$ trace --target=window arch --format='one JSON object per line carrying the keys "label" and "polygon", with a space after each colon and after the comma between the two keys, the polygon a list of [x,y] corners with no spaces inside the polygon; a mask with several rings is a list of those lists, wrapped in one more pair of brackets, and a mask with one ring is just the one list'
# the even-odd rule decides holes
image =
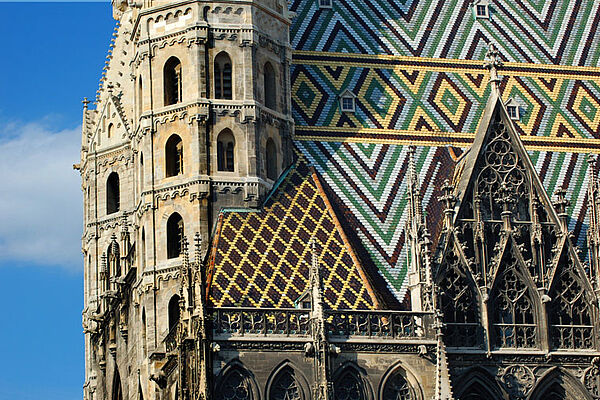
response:
{"label": "window arch", "polygon": [[166,61],[163,71],[164,97],[164,105],[166,106],[178,103],[182,101],[182,68],[181,63],[177,57],[171,57]]}
{"label": "window arch", "polygon": [[140,187],[141,191],[143,191],[144,185],[144,162],[143,153],[140,153]]}
{"label": "window arch", "polygon": [[404,372],[398,367],[386,380],[384,386],[382,390],[381,397],[382,400],[415,400],[416,397],[414,395],[413,390],[402,372]]}
{"label": "window arch", "polygon": [[445,326],[444,331],[446,344],[450,347],[477,347],[481,345],[481,333],[478,309],[478,301],[477,296],[470,281],[462,270],[462,264],[454,248],[454,243],[451,242],[447,253],[444,258],[444,263],[441,269],[444,272],[438,280],[438,284],[441,292],[441,305]]}
{"label": "window arch", "polygon": [[138,79],[138,117],[142,115],[143,109],[143,89],[142,76],[140,75]]}
{"label": "window arch", "polygon": [[226,129],[218,135],[217,142],[217,166],[219,171],[226,171],[233,172],[235,169],[235,139],[233,134],[231,130]]}
{"label": "window arch", "polygon": [[232,367],[224,373],[218,384],[215,396],[217,400],[252,400],[254,392],[253,389],[252,384],[247,371],[238,365]]}
{"label": "window arch", "polygon": [[560,272],[557,276],[550,295],[552,301],[549,308],[551,344],[553,349],[590,349],[595,347],[594,338],[594,331],[591,307],[587,299],[583,283],[576,271],[575,267],[566,247],[565,247],[558,264]]}
{"label": "window arch", "polygon": [[273,180],[277,179],[277,151],[276,146],[272,138],[268,138],[266,145],[266,170],[267,178]]}
{"label": "window arch", "polygon": [[173,295],[170,300],[168,304],[168,317],[169,331],[173,329],[179,321],[180,317],[180,297],[177,295]]}
{"label": "window arch", "polygon": [[145,232],[145,228],[142,228],[141,237],[141,260],[140,265],[142,272],[145,268],[146,260],[146,243]]}
{"label": "window arch", "polygon": [[366,389],[358,371],[351,367],[346,367],[339,375],[334,384],[334,400],[367,400]]}
{"label": "window arch", "polygon": [[567,372],[560,368],[556,367],[545,374],[538,382],[527,399],[534,400],[590,400],[593,398],[583,385],[581,381],[577,379]]}
{"label": "window arch", "polygon": [[297,378],[294,370],[290,366],[286,366],[278,371],[271,384],[269,389],[268,400],[302,400],[303,398],[301,386]]}
{"label": "window arch", "polygon": [[184,223],[182,217],[177,213],[173,213],[169,218],[167,222],[167,259],[176,258],[180,256],[182,249],[183,240],[184,234]]}
{"label": "window arch", "polygon": [[214,62],[215,96],[216,99],[232,99],[232,63],[229,56],[226,52],[222,52],[217,55]]}
{"label": "window arch", "polygon": [[456,398],[462,400],[477,400],[500,399],[508,398],[506,395],[501,389],[492,375],[487,371],[480,367],[476,367],[467,370],[457,381],[457,385],[455,389]]}
{"label": "window arch", "polygon": [[175,176],[183,173],[183,143],[181,138],[177,134],[173,134],[167,141],[165,147],[166,171],[166,176],[169,177]]}
{"label": "window arch", "polygon": [[496,279],[490,298],[493,299],[491,303],[492,322],[496,348],[535,348],[537,344],[537,333],[535,313],[535,305],[529,288],[526,284],[524,276],[520,273],[517,257],[513,254],[510,239],[508,247],[505,251],[501,264],[504,270]]}
{"label": "window arch", "polygon": [[112,172],[109,176],[107,180],[106,189],[106,200],[107,214],[118,212],[120,209],[120,186],[119,177],[116,172]]}
{"label": "window arch", "polygon": [[108,127],[107,136],[109,138],[113,137],[114,135],[114,125],[113,123],[109,123]]}
{"label": "window arch", "polygon": [[142,347],[143,354],[145,355],[147,351],[147,332],[146,315],[144,307],[142,310],[142,317],[141,315],[142,323],[142,331],[141,335]]}
{"label": "window arch", "polygon": [[264,67],[264,82],[265,106],[272,109],[276,110],[276,104],[277,100],[276,93],[276,80],[275,71],[270,62],[267,62]]}

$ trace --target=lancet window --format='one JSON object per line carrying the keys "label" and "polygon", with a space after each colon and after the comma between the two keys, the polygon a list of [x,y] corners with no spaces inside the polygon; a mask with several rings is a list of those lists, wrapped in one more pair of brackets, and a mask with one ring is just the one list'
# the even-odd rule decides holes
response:
{"label": "lancet window", "polygon": [[232,99],[232,63],[230,58],[226,52],[222,52],[215,58],[214,65],[215,87],[215,99]]}
{"label": "lancet window", "polygon": [[454,249],[450,249],[445,257],[445,262],[442,267],[445,272],[438,284],[441,292],[441,304],[445,326],[445,338],[446,344],[450,347],[478,347],[481,343],[480,337],[481,332],[478,314],[478,301],[472,285],[460,268],[460,261]]}
{"label": "lancet window", "polygon": [[493,317],[493,330],[496,348],[535,348],[537,344],[536,337],[537,333],[534,302],[530,290],[524,281],[524,277],[518,270],[518,262],[514,254],[510,251],[506,251],[500,266],[505,269],[498,278],[491,296],[492,301],[491,310]]}
{"label": "lancet window", "polygon": [[382,400],[413,400],[414,398],[411,393],[411,389],[406,379],[400,372],[401,371],[397,371],[387,380],[383,389],[383,393]]}
{"label": "lancet window", "polygon": [[230,370],[223,378],[222,382],[217,391],[215,396],[217,400],[252,400],[252,393],[249,381],[245,375],[238,368]]}
{"label": "lancet window", "polygon": [[175,57],[171,57],[165,64],[163,72],[164,96],[164,105],[166,106],[178,103],[182,101],[182,69],[181,62]]}
{"label": "lancet window", "polygon": [[594,348],[594,330],[592,320],[592,314],[590,305],[586,298],[582,281],[576,272],[572,261],[567,254],[563,254],[559,262],[560,274],[551,294],[552,301],[550,307],[551,343],[554,349],[587,349]]}
{"label": "lancet window", "polygon": [[335,400],[362,400],[366,397],[364,397],[363,385],[359,377],[356,372],[351,369],[345,371],[335,383],[334,388]]}
{"label": "lancet window", "polygon": [[183,143],[181,138],[178,135],[174,134],[167,140],[165,147],[166,169],[166,176],[169,177],[178,175],[183,173]]}
{"label": "lancet window", "polygon": [[269,400],[302,400],[301,390],[293,370],[287,366],[277,374],[272,383],[269,395]]}
{"label": "lancet window", "polygon": [[184,232],[184,223],[182,217],[177,213],[173,213],[169,218],[167,222],[167,259],[176,258],[180,256],[182,249],[183,240]]}
{"label": "lancet window", "polygon": [[273,180],[277,179],[277,153],[276,146],[273,140],[269,138],[266,144],[266,168],[267,178]]}

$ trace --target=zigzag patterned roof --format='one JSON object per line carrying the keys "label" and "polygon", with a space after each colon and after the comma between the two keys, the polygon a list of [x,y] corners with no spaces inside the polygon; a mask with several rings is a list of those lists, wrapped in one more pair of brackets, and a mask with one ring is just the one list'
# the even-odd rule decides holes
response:
{"label": "zigzag patterned roof", "polygon": [[382,54],[421,57],[460,59],[483,59],[488,43],[493,40],[507,60],[529,63],[594,66],[598,64],[599,57],[598,24],[600,20],[600,10],[594,0],[535,0],[491,1],[490,18],[474,18],[472,0],[333,0],[333,9],[319,9],[318,0],[290,0],[290,7],[297,15],[293,22],[291,36],[292,47],[296,50],[327,52],[343,52],[378,55]]}
{"label": "zigzag patterned roof", "polygon": [[[564,187],[572,201],[570,226],[580,246],[585,246],[587,219],[588,153],[600,153],[600,68],[595,67],[600,59],[599,9],[593,0],[573,1],[569,0],[492,2],[490,19],[475,19],[471,0],[371,0],[349,1],[333,0],[333,10],[319,9],[317,0],[294,0],[289,7],[297,14],[292,26],[291,39],[294,50],[291,77],[296,146],[317,169],[326,192],[365,268],[377,269],[398,302],[405,300],[407,264],[404,229],[408,213],[405,175],[408,161],[408,145],[417,145],[417,165],[431,233],[436,239],[441,222],[441,209],[437,199],[443,180],[452,178],[456,159],[472,142],[489,95],[488,74],[482,63],[490,41],[496,45],[505,63],[500,70],[503,100],[516,99],[522,116],[515,125],[549,194]],[[356,95],[356,113],[340,113],[339,96],[347,88]]]}

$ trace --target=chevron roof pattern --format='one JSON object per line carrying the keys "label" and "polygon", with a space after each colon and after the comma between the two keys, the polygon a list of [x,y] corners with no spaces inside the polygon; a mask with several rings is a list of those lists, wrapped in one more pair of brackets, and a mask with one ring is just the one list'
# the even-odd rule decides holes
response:
{"label": "chevron roof pattern", "polygon": [[309,242],[314,238],[318,255],[318,263],[322,266],[323,294],[326,307],[332,309],[368,309],[381,308],[369,278],[362,268],[324,193],[316,173],[301,160],[284,175],[261,211],[225,211],[221,213],[213,247],[209,270],[209,303],[215,307],[241,306],[263,308],[267,307],[286,308],[294,307],[307,288],[312,252]]}
{"label": "chevron roof pattern", "polygon": [[472,0],[333,0],[333,9],[320,9],[317,0],[290,0],[290,9],[297,14],[293,21],[291,41],[295,50],[327,52],[340,52],[379,55],[384,54],[417,57],[482,60],[490,41],[495,42],[506,60],[529,63],[586,66],[597,66],[599,57],[598,24],[600,20],[600,8],[595,0],[566,1],[562,0],[523,0],[491,2],[489,19],[475,18]]}
{"label": "chevron roof pattern", "polygon": [[[569,209],[570,225],[580,246],[585,247],[587,222],[588,153],[600,154],[600,68],[596,67],[600,57],[600,8],[597,1],[537,0],[491,1],[489,20],[475,17],[471,0],[333,0],[333,9],[320,9],[317,0],[290,0],[290,9],[296,13],[292,27],[293,64],[291,68],[292,98],[296,145],[299,151],[318,171],[325,190],[365,269],[378,272],[385,288],[399,305],[405,304],[407,264],[404,229],[407,217],[407,191],[408,145],[417,145],[417,165],[430,232],[437,238],[441,225],[441,208],[437,200],[443,181],[452,178],[456,160],[472,143],[489,95],[488,74],[482,63],[490,42],[496,44],[504,63],[500,70],[503,101],[514,99],[522,115],[515,125],[549,194],[560,188],[566,188],[572,203]],[[356,113],[341,113],[338,95],[349,89],[356,97]]]}

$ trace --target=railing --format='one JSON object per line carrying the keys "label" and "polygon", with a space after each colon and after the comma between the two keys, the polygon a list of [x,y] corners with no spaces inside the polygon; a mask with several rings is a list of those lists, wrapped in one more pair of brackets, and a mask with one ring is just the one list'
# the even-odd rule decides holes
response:
{"label": "railing", "polygon": [[177,348],[177,337],[179,329],[179,323],[177,323],[177,324],[171,327],[169,331],[164,340],[166,351],[168,353],[169,353],[176,350]]}
{"label": "railing", "polygon": [[265,335],[304,336],[310,335],[310,311],[297,309],[266,309],[246,308],[220,308],[211,310],[212,324],[213,330],[216,335],[229,335],[233,336],[254,335]]}
{"label": "railing", "polygon": [[432,313],[424,313],[405,311],[328,311],[326,314],[326,330],[329,337],[334,338],[366,338],[389,339],[434,339],[434,333],[432,328],[434,320]]}
{"label": "railing", "polygon": [[[405,311],[335,311],[327,310],[325,314],[325,327],[327,335],[333,339],[356,338],[387,339],[435,339],[433,313],[424,313]],[[231,336],[259,335],[266,336],[292,336],[296,337],[307,336],[311,335],[311,311],[303,309],[292,309],[220,308],[210,310],[213,333],[218,337]]]}

